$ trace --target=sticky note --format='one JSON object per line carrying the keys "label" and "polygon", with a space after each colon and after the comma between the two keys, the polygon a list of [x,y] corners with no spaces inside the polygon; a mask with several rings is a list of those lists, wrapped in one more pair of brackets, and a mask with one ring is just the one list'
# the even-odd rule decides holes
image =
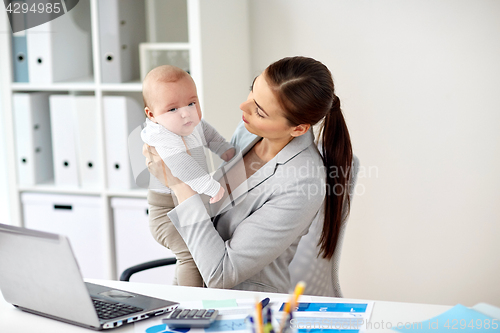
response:
{"label": "sticky note", "polygon": [[238,307],[238,305],[236,301],[236,299],[228,299],[224,300],[203,300],[203,307],[206,309],[214,309],[232,307]]}

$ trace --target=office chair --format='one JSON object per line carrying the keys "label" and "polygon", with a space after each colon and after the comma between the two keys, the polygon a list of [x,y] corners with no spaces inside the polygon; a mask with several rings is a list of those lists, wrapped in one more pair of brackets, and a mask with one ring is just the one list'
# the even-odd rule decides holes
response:
{"label": "office chair", "polygon": [[[323,221],[322,209],[313,221],[307,234],[303,236],[299,242],[296,253],[289,266],[292,287],[299,281],[306,281],[305,295],[311,295],[337,297],[342,297],[338,274],[342,244],[347,223],[347,205],[344,204],[342,216],[345,218],[340,231],[336,249],[333,256],[330,260],[325,259],[318,255],[319,251],[318,244],[322,229],[321,221]],[[167,258],[144,263],[125,269],[120,277],[120,281],[128,281],[132,275],[138,272],[149,269],[162,266],[176,264],[176,258]],[[352,168],[352,177],[350,183],[350,189],[349,196],[351,204],[359,170],[359,159],[353,155]]]}
{"label": "office chair", "polygon": [[172,265],[176,263],[176,258],[163,258],[165,259],[161,259],[150,261],[133,266],[128,268],[123,271],[121,275],[119,280],[121,281],[125,281],[129,282],[132,275],[139,272],[150,269],[163,266]]}

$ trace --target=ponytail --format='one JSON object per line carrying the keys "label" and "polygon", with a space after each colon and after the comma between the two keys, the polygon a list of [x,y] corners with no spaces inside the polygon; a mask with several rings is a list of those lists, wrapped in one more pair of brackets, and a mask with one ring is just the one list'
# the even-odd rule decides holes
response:
{"label": "ponytail", "polygon": [[[350,207],[349,186],[352,173],[351,167],[352,161],[352,149],[350,137],[345,120],[341,111],[339,98],[334,95],[333,102],[330,110],[325,116],[320,132],[322,156],[326,169],[326,192],[324,216],[323,230],[319,240],[320,252],[323,258],[331,259],[335,251],[342,225],[349,213]],[[347,212],[343,212],[344,204],[347,204]]]}
{"label": "ponytail", "polygon": [[[301,57],[289,57],[277,61],[266,68],[264,76],[275,94],[284,111],[284,116],[292,127],[301,124],[313,125],[324,119],[319,136],[322,146],[322,155],[326,170],[326,194],[323,229],[318,244],[322,258],[331,259],[336,249],[342,224],[350,211],[349,186],[352,174],[351,167],[353,157],[351,143],[348,129],[341,111],[339,98],[335,95],[332,74],[325,65],[311,58]],[[343,211],[345,204],[347,204],[345,212]]]}

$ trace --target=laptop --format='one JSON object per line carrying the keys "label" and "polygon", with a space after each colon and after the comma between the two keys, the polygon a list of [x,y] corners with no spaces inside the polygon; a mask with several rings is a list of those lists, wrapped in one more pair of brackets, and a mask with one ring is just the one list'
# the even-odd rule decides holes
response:
{"label": "laptop", "polygon": [[178,303],[94,284],[84,282],[67,237],[60,235],[0,224],[0,289],[5,300],[24,311],[95,330],[109,329],[170,312],[176,308]]}

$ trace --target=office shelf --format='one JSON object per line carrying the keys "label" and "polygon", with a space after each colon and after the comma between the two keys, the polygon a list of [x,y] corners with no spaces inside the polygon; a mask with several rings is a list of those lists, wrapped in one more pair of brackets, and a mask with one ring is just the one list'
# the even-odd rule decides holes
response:
{"label": "office shelf", "polygon": [[99,85],[99,89],[103,91],[104,92],[142,92],[142,83],[138,81],[134,82],[130,82],[117,84],[109,84],[103,83]]}
{"label": "office shelf", "polygon": [[[213,2],[207,2],[203,0],[135,0],[144,2],[146,19],[146,38],[143,42],[170,45],[172,50],[189,50],[190,72],[196,84],[203,116],[228,139],[241,118],[235,111],[248,94],[247,87],[251,82],[249,53],[248,0],[220,0]],[[99,0],[81,0],[77,6],[86,6],[90,20],[90,33],[92,52],[92,75],[76,80],[46,84],[12,82],[13,68],[11,45],[12,35],[8,33],[0,34],[0,79],[1,87],[0,110],[4,115],[5,122],[0,126],[4,126],[7,140],[6,148],[8,160],[9,195],[11,199],[10,213],[13,225],[24,226],[21,197],[23,193],[88,196],[99,197],[101,204],[101,223],[105,224],[106,240],[104,258],[108,266],[105,276],[115,280],[120,272],[116,271],[116,258],[113,211],[110,202],[113,197],[146,199],[147,189],[116,190],[108,188],[105,166],[99,166],[102,186],[95,188],[61,187],[49,182],[32,186],[20,186],[17,181],[15,138],[12,105],[12,94],[19,92],[52,92],[56,94],[90,95],[95,96],[96,104],[99,153],[102,161],[106,161],[104,120],[102,102],[104,95],[124,95],[134,98],[142,104],[142,84],[138,77],[131,82],[117,83],[106,83],[101,81],[101,67],[103,60],[100,55],[99,24]],[[0,15],[0,26],[2,31],[11,31],[7,15]]]}
{"label": "office shelf", "polygon": [[82,78],[68,82],[60,82],[49,84],[18,83],[12,83],[11,86],[12,91],[18,92],[21,91],[52,91],[56,92],[61,91],[95,91],[96,85],[93,77],[85,77],[87,78]]}
{"label": "office shelf", "polygon": [[53,184],[41,184],[34,186],[21,186],[18,188],[19,192],[49,193],[71,194],[80,195],[101,195],[103,191],[102,189],[90,189],[74,187],[67,187],[57,186]]}

